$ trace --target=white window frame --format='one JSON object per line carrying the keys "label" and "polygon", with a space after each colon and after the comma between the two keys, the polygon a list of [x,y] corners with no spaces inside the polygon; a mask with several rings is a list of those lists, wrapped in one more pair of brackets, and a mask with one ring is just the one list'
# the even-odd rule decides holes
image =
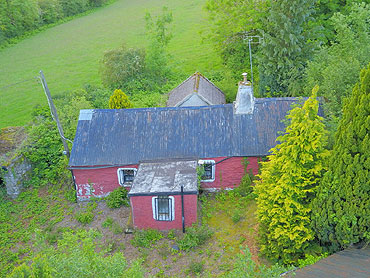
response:
{"label": "white window frame", "polygon": [[[152,205],[153,219],[157,221],[168,221],[166,222],[174,221],[175,219],[175,200],[173,196],[155,196],[153,197],[152,198]],[[155,203],[157,198],[159,198],[160,197],[165,197],[171,199],[172,202],[171,213],[172,218],[168,220],[164,220],[160,219],[157,218],[156,207],[158,207]]]}
{"label": "white window frame", "polygon": [[215,174],[216,162],[213,160],[199,160],[198,163],[198,165],[204,166],[202,165],[207,164],[212,164],[212,175],[211,179],[201,180],[201,182],[214,182],[215,180]]}
{"label": "white window frame", "polygon": [[134,172],[134,177],[136,176],[137,170],[136,168],[118,168],[117,171],[118,182],[121,186],[130,187],[132,184],[132,182],[128,182],[124,183],[121,179],[121,173],[120,175],[121,170],[122,172],[126,170],[133,170]]}

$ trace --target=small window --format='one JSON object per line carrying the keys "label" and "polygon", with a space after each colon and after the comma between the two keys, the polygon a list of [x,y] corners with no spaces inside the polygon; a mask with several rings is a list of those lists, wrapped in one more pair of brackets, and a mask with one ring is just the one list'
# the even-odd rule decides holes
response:
{"label": "small window", "polygon": [[119,168],[117,172],[118,176],[118,180],[120,185],[123,186],[131,186],[132,183],[136,174],[137,170],[136,168]]}
{"label": "small window", "polygon": [[201,167],[203,167],[203,171],[201,181],[204,182],[213,182],[215,179],[215,161],[213,160],[201,160],[198,162]]}
{"label": "small window", "polygon": [[170,196],[158,196],[152,198],[153,218],[158,221],[173,221],[174,219],[174,197]]}

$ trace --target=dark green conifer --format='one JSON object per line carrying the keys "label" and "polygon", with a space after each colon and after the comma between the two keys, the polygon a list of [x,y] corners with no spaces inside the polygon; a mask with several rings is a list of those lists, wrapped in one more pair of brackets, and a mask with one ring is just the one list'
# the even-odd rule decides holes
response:
{"label": "dark green conifer", "polygon": [[345,103],[343,109],[343,115],[339,125],[328,171],[324,176],[322,181],[316,198],[313,202],[313,227],[321,243],[329,247],[332,252],[360,242],[369,242],[370,238],[370,63],[367,68],[361,71],[360,78],[360,83],[356,84],[349,99]]}

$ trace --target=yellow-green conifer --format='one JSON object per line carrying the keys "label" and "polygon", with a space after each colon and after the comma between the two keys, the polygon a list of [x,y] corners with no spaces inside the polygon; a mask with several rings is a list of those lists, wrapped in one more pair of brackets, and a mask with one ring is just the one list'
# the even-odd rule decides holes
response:
{"label": "yellow-green conifer", "polygon": [[262,163],[260,180],[256,185],[257,200],[261,251],[270,259],[286,263],[291,263],[302,257],[309,248],[311,242],[314,238],[314,232],[310,225],[311,208],[310,204],[315,194],[317,185],[324,170],[324,160],[328,153],[325,149],[327,138],[322,119],[318,114],[319,105],[316,96],[318,88],[315,87],[311,96],[304,104],[294,108],[289,113],[287,118],[290,122],[286,128],[285,134],[277,138],[280,144],[270,150],[272,154],[268,156],[268,161]]}
{"label": "yellow-green conifer", "polygon": [[109,108],[112,109],[117,109],[132,108],[133,106],[128,97],[125,93],[123,93],[121,89],[116,89],[111,97],[110,96],[109,103]]}

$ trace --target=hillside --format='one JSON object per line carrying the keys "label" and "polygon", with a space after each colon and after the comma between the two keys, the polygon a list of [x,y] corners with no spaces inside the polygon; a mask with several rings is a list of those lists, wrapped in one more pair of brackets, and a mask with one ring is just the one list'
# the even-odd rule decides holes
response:
{"label": "hillside", "polygon": [[220,62],[212,50],[211,45],[203,44],[199,31],[204,26],[205,12],[202,8],[205,1],[201,0],[179,1],[139,0],[135,1],[119,0],[107,7],[101,8],[90,14],[52,28],[26,39],[15,45],[0,52],[0,127],[22,125],[28,121],[33,107],[37,104],[47,103],[41,86],[36,79],[6,88],[7,85],[30,79],[37,75],[42,68],[53,96],[71,90],[79,88],[86,84],[100,84],[99,67],[99,61],[106,50],[117,47],[124,42],[129,46],[146,46],[144,23],[145,12],[157,13],[166,5],[173,13],[174,20],[171,27],[174,36],[169,45],[169,50],[173,58],[171,63],[189,75],[197,71],[209,71],[219,66]]}

